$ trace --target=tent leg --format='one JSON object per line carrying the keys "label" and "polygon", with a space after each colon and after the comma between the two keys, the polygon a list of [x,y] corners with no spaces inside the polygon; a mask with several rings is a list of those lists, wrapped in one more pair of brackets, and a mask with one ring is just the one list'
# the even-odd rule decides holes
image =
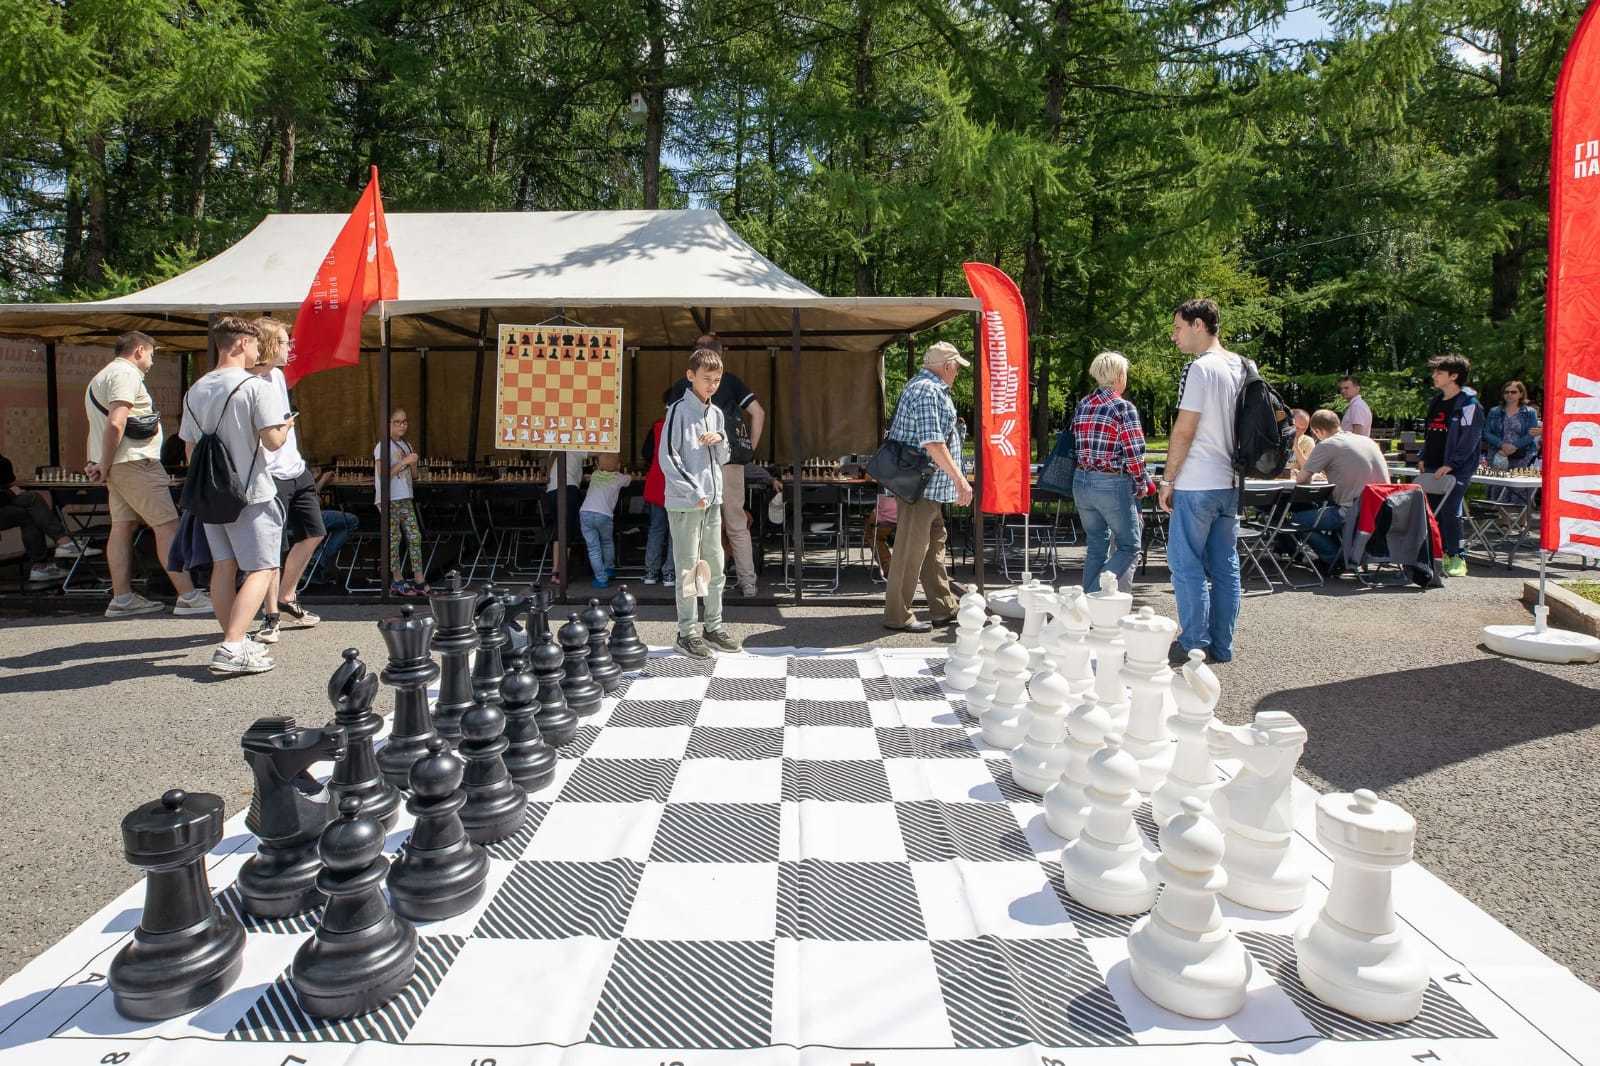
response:
{"label": "tent leg", "polygon": [[45,346],[46,395],[48,437],[48,459],[50,467],[58,467],[61,461],[60,446],[60,428],[57,363],[57,347],[55,341],[46,341]]}
{"label": "tent leg", "polygon": [[425,456],[429,454],[428,428],[428,418],[429,398],[427,365],[428,347],[422,347],[419,351],[419,414],[420,418],[419,449],[420,453]]}
{"label": "tent leg", "polygon": [[793,476],[792,505],[792,517],[790,528],[794,567],[794,605],[799,606],[802,602],[803,572],[803,558],[802,497],[803,491],[801,449],[799,429],[801,333],[799,308],[793,308],[791,312],[791,337],[789,401],[787,407]]}
{"label": "tent leg", "polygon": [[568,563],[568,545],[567,452],[557,450],[555,457],[557,485],[556,517],[558,526],[557,537],[557,556],[555,564],[557,587],[557,602],[566,604],[569,580]]}
{"label": "tent leg", "polygon": [[[972,430],[975,434],[975,460],[973,484],[974,494],[971,509],[974,531],[975,578],[977,590],[982,594],[985,590],[986,533],[981,504],[981,489],[983,474],[983,444],[982,440],[983,414],[983,384],[985,367],[983,354],[981,314],[974,312],[973,317],[974,339],[974,422]],[[959,469],[963,462],[962,456],[958,455],[953,458]]]}
{"label": "tent leg", "polygon": [[469,421],[469,435],[465,456],[471,470],[476,468],[476,449],[479,438],[480,416],[489,312],[486,308],[480,310],[471,410]]}
{"label": "tent leg", "polygon": [[390,554],[392,549],[390,515],[392,503],[391,496],[391,435],[389,431],[389,420],[393,410],[392,393],[391,353],[385,329],[380,358],[380,381],[379,385],[381,402],[380,422],[381,426],[380,503],[380,545],[378,565],[382,602],[389,602],[392,577],[389,566]]}

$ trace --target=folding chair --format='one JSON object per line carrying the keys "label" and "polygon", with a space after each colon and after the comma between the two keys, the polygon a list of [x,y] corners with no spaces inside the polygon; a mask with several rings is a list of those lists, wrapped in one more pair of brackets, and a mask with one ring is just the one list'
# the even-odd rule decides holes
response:
{"label": "folding chair", "polygon": [[1291,494],[1286,483],[1283,488],[1257,489],[1244,488],[1240,496],[1240,510],[1235,541],[1241,557],[1241,579],[1243,579],[1246,559],[1263,579],[1268,593],[1275,591],[1273,581],[1266,568],[1267,563],[1272,564],[1284,586],[1291,583],[1273,551],[1273,539],[1281,530]]}
{"label": "folding chair", "polygon": [[1297,525],[1292,519],[1294,514],[1310,509],[1319,509],[1332,505],[1333,486],[1329,484],[1307,484],[1297,484],[1289,495],[1282,512],[1280,528],[1274,538],[1278,543],[1289,542],[1290,548],[1287,557],[1290,566],[1300,566],[1310,571],[1315,580],[1299,584],[1291,583],[1291,587],[1298,589],[1322,586],[1325,582],[1316,553],[1309,542],[1315,530]]}

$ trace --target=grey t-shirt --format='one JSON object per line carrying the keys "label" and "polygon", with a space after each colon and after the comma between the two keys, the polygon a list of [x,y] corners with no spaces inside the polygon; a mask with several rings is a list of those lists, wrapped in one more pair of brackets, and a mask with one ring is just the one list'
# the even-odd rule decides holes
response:
{"label": "grey t-shirt", "polygon": [[1377,443],[1369,437],[1346,432],[1340,432],[1324,439],[1317,444],[1305,461],[1304,470],[1309,473],[1323,472],[1334,486],[1333,501],[1341,507],[1349,505],[1359,499],[1362,489],[1369,484],[1387,484],[1390,480],[1387,462]]}
{"label": "grey t-shirt", "polygon": [[[288,412],[268,382],[236,367],[211,371],[194,383],[184,398],[180,437],[191,444],[198,443],[204,432],[217,431],[246,490],[246,504],[256,504],[275,498],[276,490],[259,435],[260,430],[286,423]],[[239,390],[228,400],[236,386]]]}

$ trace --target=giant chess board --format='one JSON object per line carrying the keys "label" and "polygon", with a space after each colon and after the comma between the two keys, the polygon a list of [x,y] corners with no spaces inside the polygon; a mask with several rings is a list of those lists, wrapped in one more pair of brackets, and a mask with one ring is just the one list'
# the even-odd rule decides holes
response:
{"label": "giant chess board", "polygon": [[[134,886],[0,987],[0,1062],[298,1064],[746,1063],[905,1066],[950,1063],[1260,1066],[1290,1055],[1297,1064],[1560,1066],[1600,1063],[1600,996],[1413,863],[1395,877],[1399,916],[1428,959],[1432,977],[1421,1016],[1400,1026],[1365,1023],[1319,1004],[1295,977],[1292,933],[1324,898],[1331,865],[1310,832],[1314,792],[1296,783],[1299,836],[1315,876],[1307,911],[1275,916],[1222,904],[1257,964],[1246,1008],[1222,1022],[1187,1020],[1148,1002],[1130,981],[1125,938],[1134,920],[1089,912],[1064,890],[1058,859],[1063,842],[1046,827],[1039,801],[1016,786],[1003,753],[984,748],[959,696],[942,687],[941,652],[886,650],[829,654],[742,654],[704,663],[652,656],[563,749],[554,782],[532,798],[522,830],[493,846],[486,898],[469,913],[421,926],[417,971],[406,992],[369,1016],[317,1023],[300,1009],[285,972],[317,916],[267,921],[240,915],[248,931],[243,974],[225,996],[196,1013],[161,1023],[132,1023],[114,1012],[105,971],[137,922],[144,888]],[[209,862],[211,884],[224,905],[239,912],[234,877],[255,846],[239,814]],[[387,845],[399,849],[410,821],[405,814]]]}

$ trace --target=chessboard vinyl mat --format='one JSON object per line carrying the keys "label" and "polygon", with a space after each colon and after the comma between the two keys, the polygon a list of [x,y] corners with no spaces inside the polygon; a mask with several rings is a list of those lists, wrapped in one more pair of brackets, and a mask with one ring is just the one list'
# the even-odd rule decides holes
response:
{"label": "chessboard vinyl mat", "polygon": [[[1246,1008],[1223,1021],[1189,1020],[1154,1006],[1132,986],[1125,937],[1134,920],[1089,912],[1063,889],[1058,859],[1063,842],[1046,827],[1039,802],[1012,782],[1004,753],[985,747],[957,694],[942,688],[943,650],[889,649],[833,653],[786,650],[696,662],[658,652],[583,724],[515,835],[493,846],[485,899],[456,919],[421,924],[417,973],[397,1000],[363,1017],[318,1023],[301,1012],[286,971],[316,918],[249,919],[243,974],[221,999],[166,1023],[134,1023],[115,1013],[104,973],[139,920],[142,881],[0,986],[0,1063],[410,1064],[795,1063],[820,1065],[966,1063],[1260,1066],[1282,1055],[1301,1065],[1600,1064],[1600,996],[1414,863],[1396,874],[1397,911],[1433,975],[1421,1016],[1406,1025],[1370,1025],[1319,1004],[1295,978],[1292,934],[1324,899],[1332,865],[1312,835],[1315,791],[1296,781],[1297,844],[1314,876],[1306,909],[1278,916],[1222,904],[1256,963]],[[239,813],[207,862],[213,892],[237,914],[236,875],[255,845]],[[403,844],[410,818],[403,813],[388,850]]]}

